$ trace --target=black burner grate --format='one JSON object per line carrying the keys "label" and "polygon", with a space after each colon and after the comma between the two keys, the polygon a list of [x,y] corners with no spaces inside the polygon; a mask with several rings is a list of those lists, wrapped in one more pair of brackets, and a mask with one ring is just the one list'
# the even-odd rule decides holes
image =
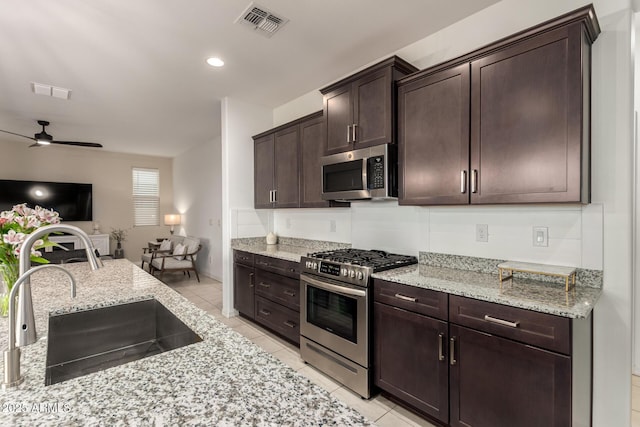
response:
{"label": "black burner grate", "polygon": [[363,266],[372,268],[373,272],[377,272],[399,267],[415,264],[418,262],[416,257],[412,256],[393,254],[378,250],[367,250],[349,248],[312,253],[308,255],[309,257],[338,263]]}

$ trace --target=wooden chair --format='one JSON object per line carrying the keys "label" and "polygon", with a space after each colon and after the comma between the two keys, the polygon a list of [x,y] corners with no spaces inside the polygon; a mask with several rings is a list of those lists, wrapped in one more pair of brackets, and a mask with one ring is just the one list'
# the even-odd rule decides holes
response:
{"label": "wooden chair", "polygon": [[160,273],[160,280],[164,272],[169,271],[181,271],[190,277],[190,271],[194,272],[198,282],[200,282],[195,262],[196,261],[198,252],[202,249],[202,245],[198,244],[195,250],[191,246],[191,251],[186,252],[183,259],[177,259],[173,253],[160,253],[160,251],[156,251],[152,256],[151,261],[149,266],[151,275],[155,275],[158,270]]}

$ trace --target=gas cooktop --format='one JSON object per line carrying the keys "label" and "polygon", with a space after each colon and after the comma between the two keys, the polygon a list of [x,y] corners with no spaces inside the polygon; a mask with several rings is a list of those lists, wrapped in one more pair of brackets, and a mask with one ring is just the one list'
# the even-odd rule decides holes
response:
{"label": "gas cooktop", "polygon": [[418,261],[415,256],[392,254],[379,250],[367,250],[348,248],[312,253],[307,256],[310,258],[327,261],[354,266],[359,266],[371,268],[373,273],[409,265],[416,264]]}

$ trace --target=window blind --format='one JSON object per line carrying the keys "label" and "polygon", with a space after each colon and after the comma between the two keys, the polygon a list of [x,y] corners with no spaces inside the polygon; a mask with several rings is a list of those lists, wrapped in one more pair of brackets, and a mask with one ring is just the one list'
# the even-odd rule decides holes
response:
{"label": "window blind", "polygon": [[133,191],[134,213],[134,226],[156,226],[160,225],[159,216],[159,170],[155,169],[133,168]]}

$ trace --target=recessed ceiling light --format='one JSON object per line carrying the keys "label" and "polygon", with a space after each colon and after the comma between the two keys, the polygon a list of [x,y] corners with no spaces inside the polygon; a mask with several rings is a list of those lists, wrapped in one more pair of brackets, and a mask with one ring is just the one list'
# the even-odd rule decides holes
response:
{"label": "recessed ceiling light", "polygon": [[210,57],[212,58],[208,58],[206,62],[210,65],[214,67],[221,67],[224,65],[224,61],[217,57]]}

